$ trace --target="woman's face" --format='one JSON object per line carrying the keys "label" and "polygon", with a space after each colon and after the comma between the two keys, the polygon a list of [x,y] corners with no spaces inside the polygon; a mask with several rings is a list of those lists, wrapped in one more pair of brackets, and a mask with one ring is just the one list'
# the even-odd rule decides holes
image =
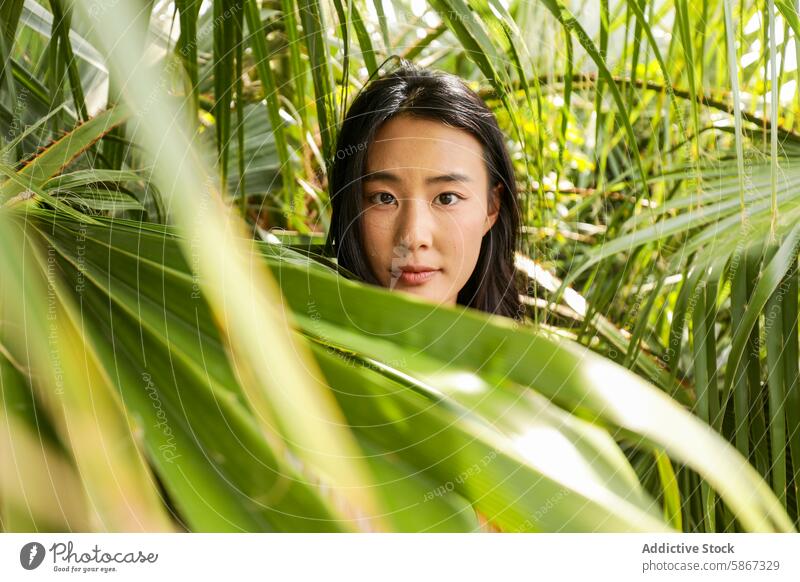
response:
{"label": "woman's face", "polygon": [[[418,295],[439,304],[455,304],[459,292],[468,280],[476,265],[483,237],[495,223],[499,208],[499,183],[490,192],[488,184],[489,176],[481,142],[468,132],[445,125],[441,122],[399,114],[381,126],[367,152],[366,173],[362,180],[363,201],[362,236],[369,265],[382,286]],[[495,202],[489,207],[490,193]]]}

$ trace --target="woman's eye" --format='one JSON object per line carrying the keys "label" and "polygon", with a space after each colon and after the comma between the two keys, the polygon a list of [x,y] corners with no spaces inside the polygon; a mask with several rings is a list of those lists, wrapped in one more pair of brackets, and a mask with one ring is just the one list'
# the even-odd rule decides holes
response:
{"label": "woman's eye", "polygon": [[439,194],[437,198],[442,201],[442,205],[447,206],[452,206],[458,203],[461,197],[454,193],[450,192]]}
{"label": "woman's eye", "polygon": [[392,194],[385,192],[380,192],[370,196],[370,201],[376,204],[383,205],[389,205],[391,204],[396,200]]}

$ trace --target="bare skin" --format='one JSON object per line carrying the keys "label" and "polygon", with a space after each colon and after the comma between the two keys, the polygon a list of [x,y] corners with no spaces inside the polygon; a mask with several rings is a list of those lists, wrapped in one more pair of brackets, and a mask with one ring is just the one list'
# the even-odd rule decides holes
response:
{"label": "bare skin", "polygon": [[440,122],[406,115],[399,115],[382,125],[368,151],[363,187],[364,196],[361,228],[369,265],[381,285],[418,296],[442,305],[456,305],[457,296],[475,269],[483,236],[491,229],[498,217],[500,183],[488,189],[489,175],[481,142],[467,131],[447,126]]}

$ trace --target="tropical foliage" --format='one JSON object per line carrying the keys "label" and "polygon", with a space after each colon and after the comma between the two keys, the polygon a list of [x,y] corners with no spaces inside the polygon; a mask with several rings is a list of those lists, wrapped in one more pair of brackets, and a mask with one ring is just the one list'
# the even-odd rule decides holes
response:
{"label": "tropical foliage", "polygon": [[[2,4],[0,239],[5,250],[0,261],[0,515],[4,531],[477,531],[794,531],[800,523],[800,388],[798,384],[798,203],[800,18],[789,2],[601,0],[598,4],[544,0],[279,1],[13,0]],[[528,325],[466,309],[446,309],[347,279],[319,250],[328,224],[327,178],[339,123],[356,91],[399,57],[458,74],[483,95],[505,129],[518,173],[525,226],[517,267],[527,280]]]}

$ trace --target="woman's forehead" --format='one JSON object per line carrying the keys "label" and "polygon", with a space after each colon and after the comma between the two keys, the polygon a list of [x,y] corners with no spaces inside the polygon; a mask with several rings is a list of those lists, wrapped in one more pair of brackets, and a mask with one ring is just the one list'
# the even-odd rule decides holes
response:
{"label": "woman's forehead", "polygon": [[391,175],[407,179],[414,177],[429,179],[431,174],[440,175],[452,174],[462,176],[464,181],[483,184],[487,175],[483,144],[474,136],[465,130],[448,126],[438,121],[407,116],[399,116],[388,121],[380,127],[367,151],[365,177],[375,174],[376,179],[391,179]]}

